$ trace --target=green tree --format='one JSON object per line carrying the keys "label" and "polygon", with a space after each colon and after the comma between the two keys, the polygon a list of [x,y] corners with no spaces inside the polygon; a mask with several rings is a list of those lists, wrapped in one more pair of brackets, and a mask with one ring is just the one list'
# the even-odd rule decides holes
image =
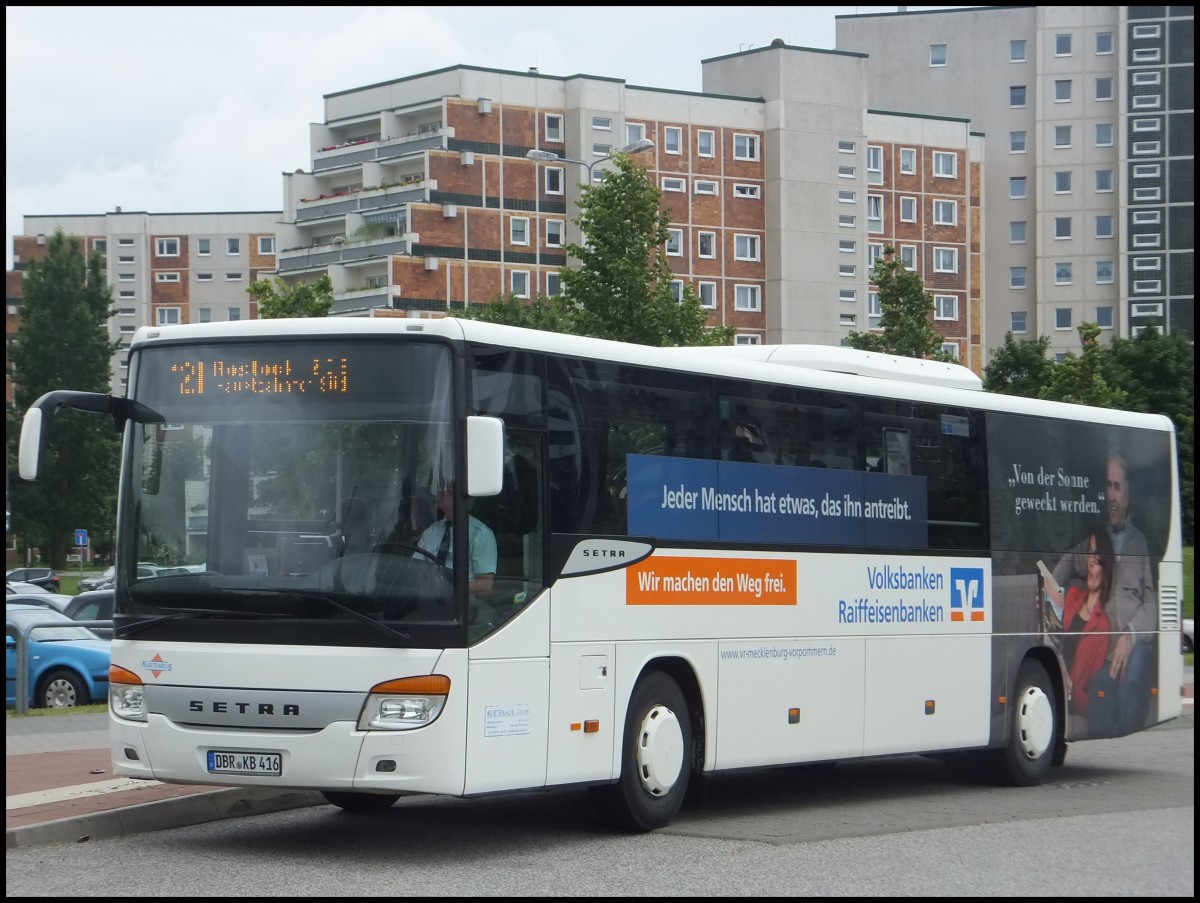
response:
{"label": "green tree", "polygon": [[1125,408],[1128,395],[1123,389],[1109,382],[1105,375],[1107,354],[1099,340],[1100,328],[1096,323],[1082,322],[1078,328],[1082,344],[1082,353],[1077,356],[1071,352],[1051,369],[1049,381],[1041,388],[1038,398],[1109,408]]}
{"label": "green tree", "polygon": [[989,363],[984,370],[983,388],[987,391],[1032,398],[1038,397],[1041,390],[1048,383],[1055,362],[1046,356],[1050,345],[1050,336],[1043,336],[1033,340],[1016,340],[1010,330],[1006,334],[1004,344],[992,352]]}
{"label": "green tree", "polygon": [[290,285],[278,276],[256,281],[250,285],[247,291],[259,304],[258,318],[262,319],[312,317],[324,317],[328,315],[334,301],[332,282],[328,273],[323,273],[315,282]]}
{"label": "green tree", "polygon": [[[103,257],[96,252],[85,258],[80,240],[58,231],[48,239],[45,258],[31,260],[22,279],[21,323],[9,347],[16,412],[26,411],[43,393],[64,389],[110,392],[111,358],[121,345],[109,339],[105,323],[114,312],[112,294],[106,280]],[[64,568],[75,530],[85,528],[98,546],[114,531],[120,438],[111,419],[63,408],[54,421],[52,442],[48,442],[39,481],[31,483],[15,479],[10,486],[14,531],[28,548],[37,547],[51,567]],[[19,433],[19,414],[6,416],[6,434],[11,459]]]}
{"label": "green tree", "polygon": [[881,314],[880,324],[882,332],[850,332],[847,343],[853,348],[921,359],[953,361],[953,357],[942,350],[943,338],[932,326],[931,317],[934,307],[932,295],[926,291],[919,275],[908,269],[896,255],[893,247],[885,246],[882,256],[876,261],[871,278],[879,291]]}
{"label": "green tree", "polygon": [[574,308],[564,302],[560,295],[550,299],[541,293],[529,303],[509,292],[486,305],[469,307],[462,313],[465,317],[482,321],[577,335]]}

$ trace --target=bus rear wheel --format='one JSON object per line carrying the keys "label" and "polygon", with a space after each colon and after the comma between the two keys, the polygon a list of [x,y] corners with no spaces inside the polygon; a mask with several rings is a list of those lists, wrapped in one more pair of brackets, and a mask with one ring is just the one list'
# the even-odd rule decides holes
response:
{"label": "bus rear wheel", "polygon": [[665,673],[651,670],[643,676],[635,687],[629,703],[623,736],[620,779],[614,784],[592,787],[591,792],[598,814],[604,822],[615,829],[644,832],[668,825],[677,814],[687,792],[693,759],[693,741],[690,715],[686,700],[677,683]]}
{"label": "bus rear wheel", "polygon": [[1010,712],[1009,736],[1004,746],[990,751],[990,770],[992,778],[998,783],[1014,786],[1032,786],[1043,783],[1048,775],[1060,741],[1061,727],[1056,693],[1044,666],[1035,660],[1028,659],[1020,666]]}
{"label": "bus rear wheel", "polygon": [[347,812],[354,813],[370,813],[383,811],[391,807],[399,798],[400,794],[381,794],[335,791],[322,791],[322,795],[327,802]]}

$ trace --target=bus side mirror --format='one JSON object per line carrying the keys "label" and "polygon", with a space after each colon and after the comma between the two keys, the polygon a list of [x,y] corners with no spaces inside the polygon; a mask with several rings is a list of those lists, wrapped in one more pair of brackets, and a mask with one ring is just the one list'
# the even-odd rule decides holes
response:
{"label": "bus side mirror", "polygon": [[40,470],[43,447],[43,410],[37,407],[32,407],[26,412],[22,425],[19,446],[19,474],[22,479],[29,481],[37,480]]}
{"label": "bus side mirror", "polygon": [[502,419],[486,416],[468,416],[467,421],[467,494],[472,497],[485,497],[498,495],[502,490],[504,469],[504,428]]}

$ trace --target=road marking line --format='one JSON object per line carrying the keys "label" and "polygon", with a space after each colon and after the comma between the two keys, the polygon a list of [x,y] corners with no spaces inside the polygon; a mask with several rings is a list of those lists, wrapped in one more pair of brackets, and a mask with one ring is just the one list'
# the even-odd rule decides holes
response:
{"label": "road marking line", "polygon": [[6,812],[17,809],[122,791],[144,789],[161,786],[161,782],[150,780],[126,778],[62,787],[8,796],[6,798]]}

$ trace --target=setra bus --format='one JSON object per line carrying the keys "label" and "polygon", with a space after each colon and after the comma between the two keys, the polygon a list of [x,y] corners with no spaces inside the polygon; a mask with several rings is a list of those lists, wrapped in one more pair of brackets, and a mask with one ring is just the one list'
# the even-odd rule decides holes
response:
{"label": "setra bus", "polygon": [[[123,436],[110,711],[115,774],[177,783],[313,789],[346,811],[377,811],[412,793],[470,796],[536,788],[585,785],[607,824],[642,832],[671,823],[689,789],[711,774],[766,766],[924,753],[1004,784],[1037,785],[1063,760],[1069,741],[1129,733],[1181,714],[1178,639],[1182,564],[1174,435],[1168,418],[988,394],[967,368],[824,346],[653,348],[463,320],[375,318],[265,320],[141,328],[130,346],[127,397],[51,391],[26,412],[20,444],[20,476],[35,480],[51,420],[61,406],[110,415]],[[1118,509],[1143,540],[1120,551],[1095,546]],[[431,524],[449,536],[443,548],[430,547]]]}

